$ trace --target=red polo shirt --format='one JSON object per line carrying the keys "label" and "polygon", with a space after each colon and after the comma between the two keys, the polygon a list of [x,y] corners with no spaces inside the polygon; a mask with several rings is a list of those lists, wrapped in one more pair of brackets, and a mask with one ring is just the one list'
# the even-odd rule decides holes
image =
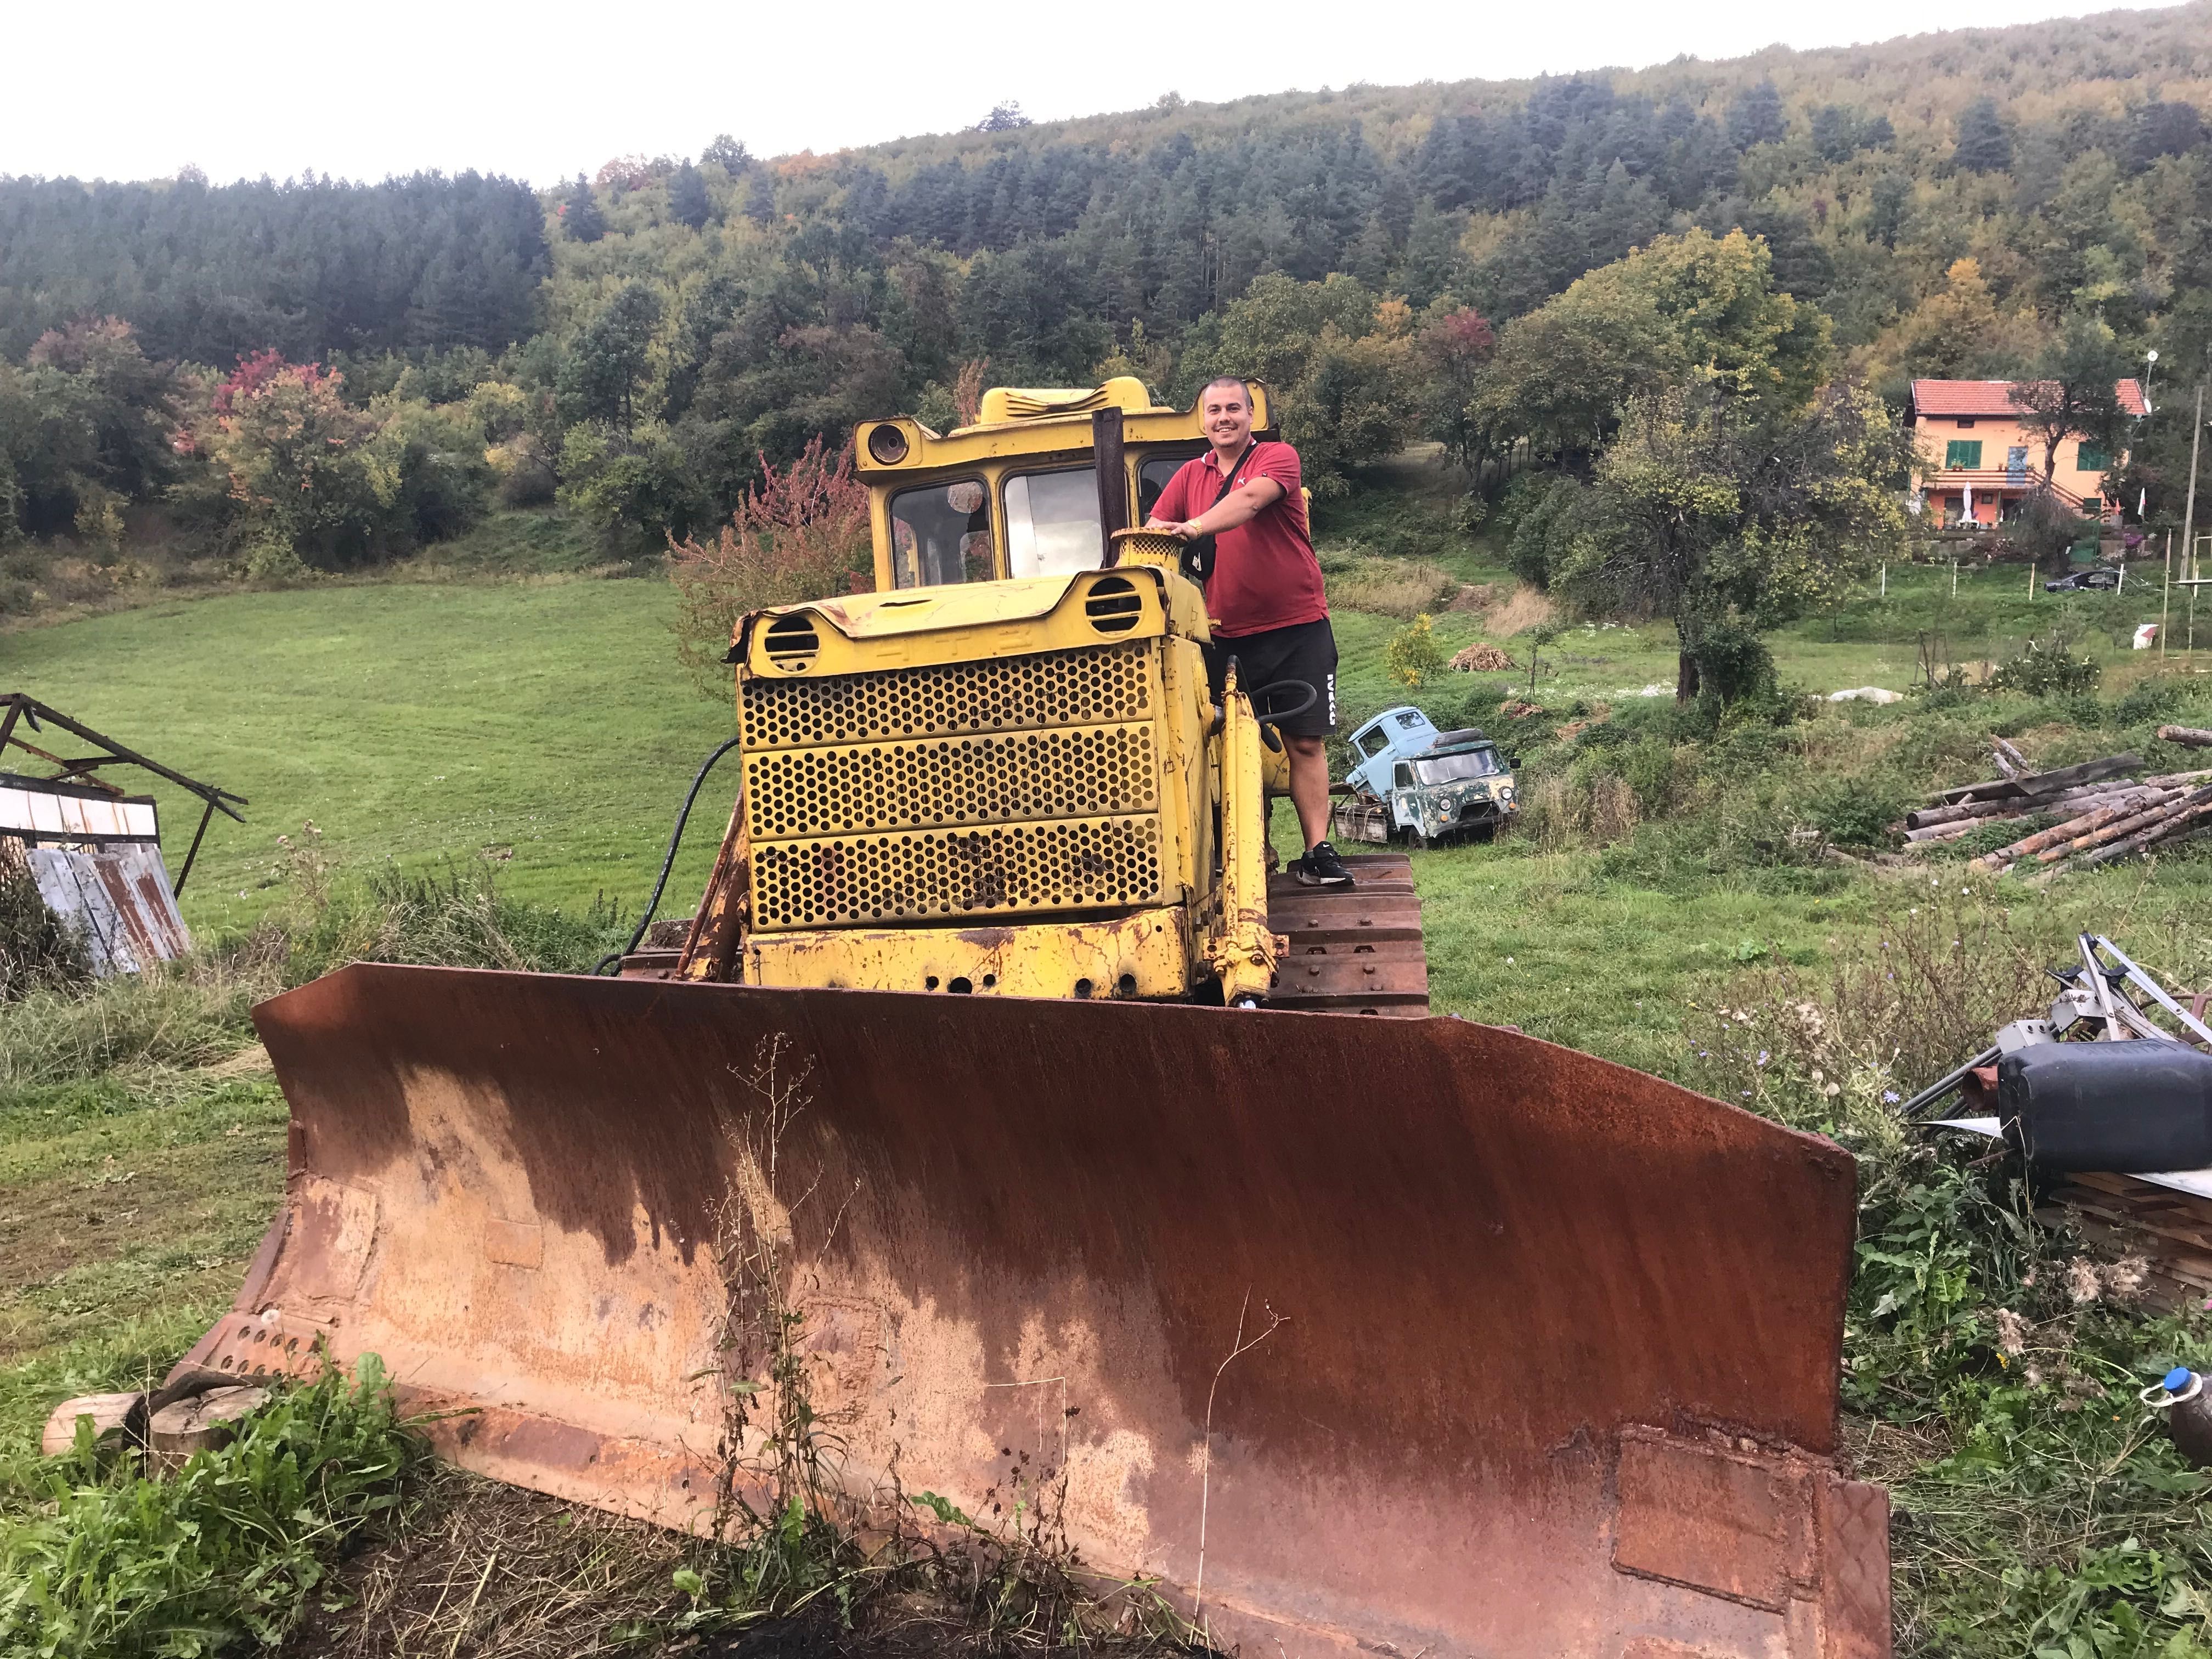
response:
{"label": "red polo shirt", "polygon": [[[1228,485],[1231,492],[1259,477],[1275,479],[1285,494],[1245,525],[1217,534],[1215,568],[1206,586],[1207,608],[1216,635],[1235,637],[1322,620],[1328,617],[1321,572],[1310,538],[1298,456],[1287,442],[1262,441],[1253,447]],[[1187,462],[1169,481],[1152,511],[1152,517],[1167,522],[1186,522],[1206,513],[1224,493],[1222,475],[1211,452]]]}

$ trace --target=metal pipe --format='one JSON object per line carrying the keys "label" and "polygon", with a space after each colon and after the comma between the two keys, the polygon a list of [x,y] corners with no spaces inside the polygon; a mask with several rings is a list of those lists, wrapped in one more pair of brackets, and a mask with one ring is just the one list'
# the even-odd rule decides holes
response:
{"label": "metal pipe", "polygon": [[2200,1019],[2185,1010],[2157,984],[2153,978],[2110,939],[2103,936],[2095,936],[2095,944],[2112,955],[2127,973],[2129,979],[2209,1045],[2212,1045],[2212,1030]]}

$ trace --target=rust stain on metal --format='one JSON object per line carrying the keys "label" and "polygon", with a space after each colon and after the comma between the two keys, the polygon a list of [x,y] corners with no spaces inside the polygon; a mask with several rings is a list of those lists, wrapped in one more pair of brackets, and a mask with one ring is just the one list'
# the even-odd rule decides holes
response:
{"label": "rust stain on metal", "polygon": [[[776,1037],[810,1099],[778,1155],[784,1179],[850,1198],[786,1212],[806,1337],[840,1413],[848,1486],[938,1491],[975,1514],[1018,1467],[1064,1482],[1070,1539],[1097,1566],[1187,1586],[1196,1573],[1200,1467],[1211,1464],[1205,1581],[1213,1627],[1262,1651],[1619,1655],[1641,1639],[1714,1656],[1869,1656],[1887,1546],[1872,1500],[1834,1474],[1838,1370],[1854,1217],[1852,1160],[1838,1148],[1635,1072],[1492,1027],[1175,1007],[565,978],[358,965],[261,1006],[255,1018],[295,1113],[291,1195],[237,1305],[191,1358],[229,1371],[302,1364],[319,1331],[343,1362],[375,1352],[417,1399],[484,1407],[476,1429],[441,1428],[450,1455],[487,1474],[673,1524],[702,1525],[720,1419],[714,1377],[726,1296],[708,1243],[729,1201],[757,1181],[722,1131],[760,1103],[744,1082]],[[1222,1376],[1206,1437],[1207,1397],[1248,1293],[1291,1320]],[[486,1247],[495,1223],[542,1229],[538,1270],[519,1274]],[[343,1194],[376,1195],[368,1247]]]}
{"label": "rust stain on metal", "polygon": [[82,931],[96,973],[134,972],[185,954],[191,948],[190,936],[177,910],[158,848],[150,842],[120,842],[93,850],[50,846],[18,847],[9,856],[28,870],[46,906],[52,914]]}

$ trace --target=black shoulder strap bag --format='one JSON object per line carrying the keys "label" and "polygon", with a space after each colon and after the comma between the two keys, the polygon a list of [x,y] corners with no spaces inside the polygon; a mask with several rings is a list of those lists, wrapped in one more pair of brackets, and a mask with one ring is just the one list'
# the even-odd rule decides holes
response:
{"label": "black shoulder strap bag", "polygon": [[[1214,567],[1216,549],[1214,535],[1206,533],[1186,544],[1179,563],[1183,574],[1203,585],[1209,580]],[[1257,448],[1257,440],[1249,440],[1235,464],[1223,476],[1213,501],[1194,518],[1220,504],[1233,486],[1237,474]]]}

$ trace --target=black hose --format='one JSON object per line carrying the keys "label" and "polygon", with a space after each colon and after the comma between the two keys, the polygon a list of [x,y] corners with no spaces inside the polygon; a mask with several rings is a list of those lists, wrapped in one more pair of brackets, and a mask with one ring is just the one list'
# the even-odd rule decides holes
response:
{"label": "black hose", "polygon": [[739,744],[740,738],[734,735],[718,746],[698,769],[678,816],[659,876],[638,926],[625,948],[601,958],[592,969],[593,976],[603,974],[610,963],[619,963],[624,957],[636,951],[651,923],[669,878],[692,807],[710,771],[723,756]]}

